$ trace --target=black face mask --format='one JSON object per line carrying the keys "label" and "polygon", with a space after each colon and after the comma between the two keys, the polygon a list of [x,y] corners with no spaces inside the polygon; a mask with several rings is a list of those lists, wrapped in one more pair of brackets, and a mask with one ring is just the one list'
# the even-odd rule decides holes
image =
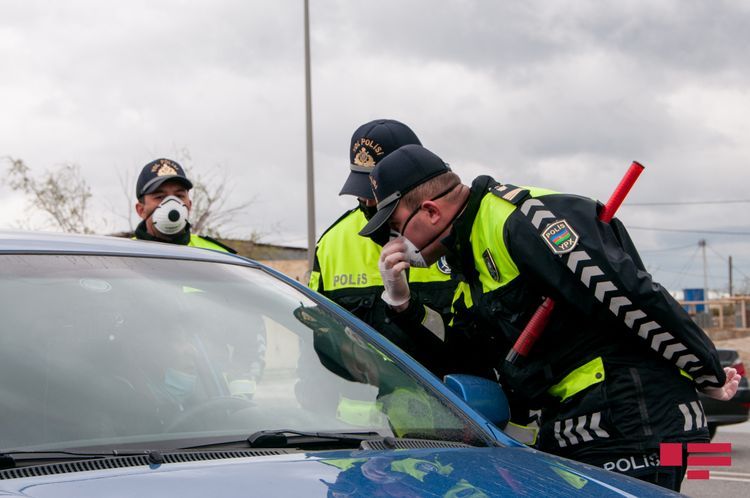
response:
{"label": "black face mask", "polygon": [[361,200],[358,200],[359,204],[359,208],[363,213],[365,217],[368,221],[374,216],[377,211],[377,206],[367,206],[366,203]]}
{"label": "black face mask", "polygon": [[391,237],[391,232],[388,224],[384,224],[377,230],[368,236],[371,240],[382,247],[383,246],[388,243]]}

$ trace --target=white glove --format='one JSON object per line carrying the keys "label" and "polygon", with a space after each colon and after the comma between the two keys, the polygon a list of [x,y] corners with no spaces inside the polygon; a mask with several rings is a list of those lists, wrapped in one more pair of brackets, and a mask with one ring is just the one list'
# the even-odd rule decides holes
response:
{"label": "white glove", "polygon": [[391,240],[382,249],[378,264],[385,289],[380,297],[389,305],[394,308],[398,308],[408,303],[410,296],[410,292],[405,271],[410,266],[407,258],[406,245],[403,238],[399,237]]}
{"label": "white glove", "polygon": [[734,368],[729,367],[725,367],[724,371],[726,375],[726,381],[723,387],[708,387],[701,390],[704,394],[716,400],[725,401],[731,399],[737,392],[741,377]]}

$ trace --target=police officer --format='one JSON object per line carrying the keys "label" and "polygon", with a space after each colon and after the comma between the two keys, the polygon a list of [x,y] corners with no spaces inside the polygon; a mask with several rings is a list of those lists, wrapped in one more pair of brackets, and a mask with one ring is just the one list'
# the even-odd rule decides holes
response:
{"label": "police officer", "polygon": [[233,253],[235,250],[210,237],[191,234],[188,218],[192,204],[189,193],[193,186],[192,182],[187,178],[183,169],[177,162],[165,158],[161,158],[150,162],[144,166],[137,180],[136,189],[137,202],[135,208],[138,215],[143,221],[135,229],[135,239],[155,241],[198,247]]}
{"label": "police officer", "polygon": [[410,286],[385,286],[378,267],[381,245],[387,241],[387,230],[378,243],[357,234],[375,213],[375,202],[369,180],[369,173],[376,164],[393,151],[405,144],[420,144],[419,139],[409,127],[399,121],[387,119],[377,119],[361,125],[352,136],[349,149],[350,173],[339,195],[351,195],[357,197],[359,205],[343,214],[320,238],[316,246],[313,270],[309,282],[309,287],[323,294],[350,311],[394,342],[439,376],[448,373],[441,358],[445,347],[445,330],[444,321],[449,314],[455,286],[451,280],[449,267],[443,260],[426,268],[414,268],[408,275]]}
{"label": "police officer", "polygon": [[[135,231],[135,239],[170,243],[208,249],[236,254],[234,249],[210,237],[192,234],[188,218],[192,204],[188,191],[193,188],[193,184],[186,176],[183,168],[175,161],[163,157],[150,162],[143,167],[136,184],[136,194],[138,201],[135,205],[136,212],[142,219]],[[230,393],[237,397],[252,398],[265,366],[266,336],[265,326],[260,316],[255,316],[246,334],[239,336],[221,352],[223,373]]]}
{"label": "police officer", "polygon": [[[360,233],[368,236],[385,224],[402,234],[383,248],[387,268],[422,261],[429,263],[448,252],[450,265],[466,278],[462,283],[463,301],[457,305],[457,314],[469,313],[482,334],[474,359],[501,365],[501,381],[534,407],[542,408],[539,449],[621,472],[679,491],[685,467],[658,467],[658,452],[661,442],[708,441],[706,422],[696,389],[718,399],[730,399],[736,391],[739,377],[734,369],[721,369],[714,345],[662,287],[651,280],[623,226],[616,219],[607,224],[597,218],[601,205],[590,199],[537,188],[519,188],[481,175],[468,188],[439,157],[419,145],[407,145],[392,153],[373,169],[372,180],[378,211]],[[502,361],[545,295],[554,298],[557,304],[545,332],[525,364],[517,368]],[[611,465],[621,459],[633,465]]]}

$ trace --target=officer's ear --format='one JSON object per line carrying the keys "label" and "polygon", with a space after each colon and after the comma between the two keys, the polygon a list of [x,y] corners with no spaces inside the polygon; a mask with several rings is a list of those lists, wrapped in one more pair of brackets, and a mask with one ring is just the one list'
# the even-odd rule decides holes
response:
{"label": "officer's ear", "polygon": [[145,219],[144,212],[145,214],[145,203],[142,202],[142,198],[140,198],[135,205],[135,209],[137,214],[141,219]]}
{"label": "officer's ear", "polygon": [[430,200],[426,200],[421,203],[421,207],[427,214],[428,219],[430,224],[434,225],[440,222],[443,215],[443,211],[440,206],[436,201]]}

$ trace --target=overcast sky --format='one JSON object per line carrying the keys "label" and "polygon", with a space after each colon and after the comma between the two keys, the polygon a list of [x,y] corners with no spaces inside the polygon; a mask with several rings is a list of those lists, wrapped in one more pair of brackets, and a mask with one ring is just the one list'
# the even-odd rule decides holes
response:
{"label": "overcast sky", "polygon": [[[748,163],[750,156],[750,3],[737,1],[558,1],[310,0],[316,211],[318,235],[356,201],[337,194],[348,173],[348,142],[356,126],[377,117],[403,120],[468,183],[478,174],[490,174],[500,181],[569,191],[605,200],[634,158],[647,167],[620,212],[652,273],[670,289],[703,286],[703,267],[697,241],[706,238],[709,288],[727,289],[727,256],[734,256],[736,287],[750,276],[750,203]],[[237,220],[231,235],[242,238],[257,230],[270,242],[305,243],[306,227],[303,0],[109,1],[1,0],[0,11],[0,156],[21,158],[38,174],[66,163],[78,164],[94,194],[92,213],[102,233],[127,229],[134,184],[127,199],[119,180],[132,182],[143,164],[162,155],[181,160],[189,173],[227,172],[233,186],[231,204],[254,198],[253,206]],[[26,200],[0,183],[0,228],[14,227],[29,217]],[[745,200],[721,204],[637,205],[646,203],[714,201]],[[736,235],[653,230],[644,228],[740,233]],[[34,216],[31,224],[43,229],[43,220]]]}

